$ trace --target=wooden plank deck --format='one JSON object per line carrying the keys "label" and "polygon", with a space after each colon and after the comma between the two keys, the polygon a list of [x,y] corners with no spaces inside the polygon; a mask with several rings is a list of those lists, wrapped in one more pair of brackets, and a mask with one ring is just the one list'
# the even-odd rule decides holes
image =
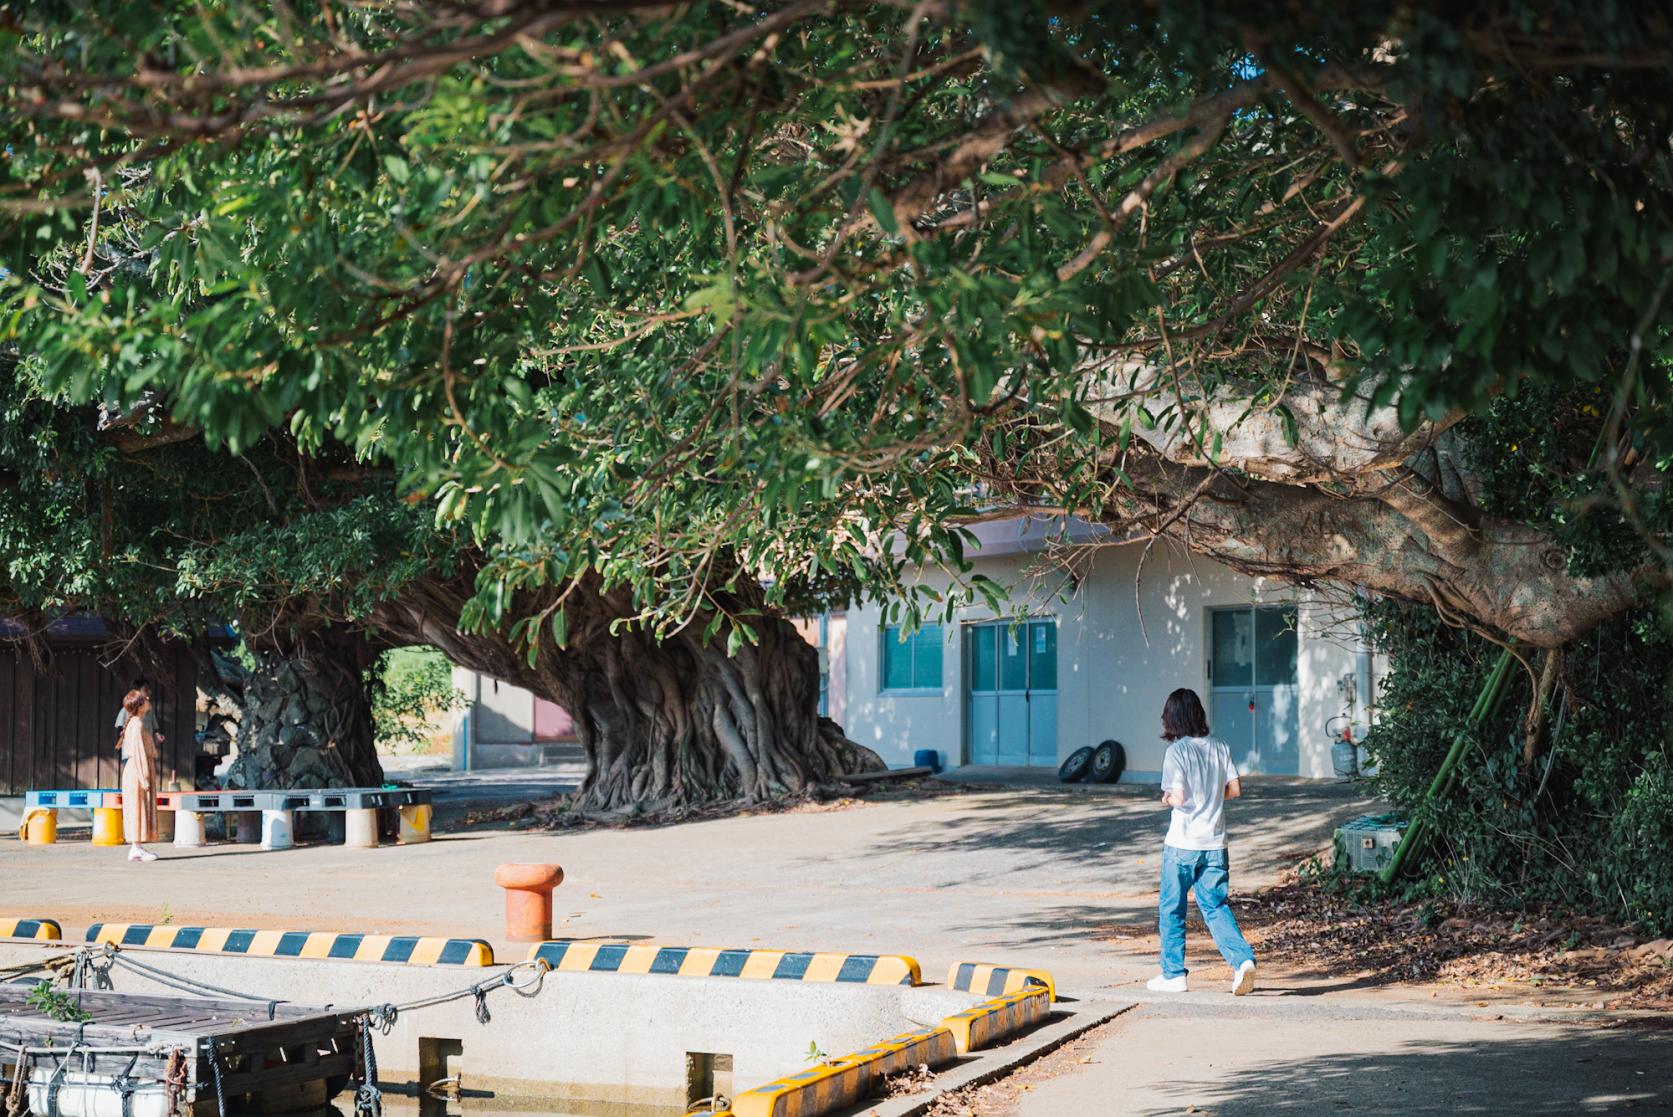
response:
{"label": "wooden plank deck", "polygon": [[[166,1081],[170,1059],[183,1060],[182,1110],[203,1117],[218,1113],[214,1071],[218,1067],[229,1113],[283,1096],[304,1104],[324,1104],[346,1084],[356,1067],[357,1013],[286,1004],[269,1007],[266,1003],[90,990],[58,990],[80,1019],[57,1019],[29,1000],[31,985],[0,982],[0,1043],[27,1047],[29,1068],[34,1077],[62,1064],[66,1053],[76,1049],[75,1067],[96,1075],[126,1075],[139,1082]],[[11,1047],[0,1047],[0,1062],[9,1081],[17,1055]]]}

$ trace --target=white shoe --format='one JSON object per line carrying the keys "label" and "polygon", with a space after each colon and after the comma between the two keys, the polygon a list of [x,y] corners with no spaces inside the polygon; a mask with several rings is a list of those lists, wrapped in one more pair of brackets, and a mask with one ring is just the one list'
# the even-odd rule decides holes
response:
{"label": "white shoe", "polygon": [[135,849],[130,851],[128,860],[132,862],[146,862],[153,861],[158,859],[158,855],[147,850],[141,849]]}
{"label": "white shoe", "polygon": [[1154,992],[1173,993],[1185,993],[1188,987],[1186,974],[1173,977],[1168,977],[1160,974],[1148,980],[1147,989]]}
{"label": "white shoe", "polygon": [[1237,968],[1232,985],[1233,995],[1240,996],[1246,995],[1254,989],[1256,965],[1254,961],[1245,961]]}

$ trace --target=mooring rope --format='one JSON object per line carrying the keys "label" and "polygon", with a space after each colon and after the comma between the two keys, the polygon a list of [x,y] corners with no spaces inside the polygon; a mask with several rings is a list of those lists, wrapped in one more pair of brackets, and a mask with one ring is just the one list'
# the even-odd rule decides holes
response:
{"label": "mooring rope", "polygon": [[0,967],[0,979],[23,976],[41,970],[53,969],[74,958],[73,954],[67,953],[49,957],[38,962],[21,964],[5,967]]}
{"label": "mooring rope", "polygon": [[[276,1019],[276,1007],[289,1001],[255,995],[238,990],[215,985],[169,972],[139,961],[118,950],[114,944],[104,943],[102,953],[83,946],[79,952],[75,980],[79,987],[84,988],[88,972],[101,979],[106,987],[110,987],[108,975],[111,968],[119,966],[144,975],[172,989],[197,995],[216,995],[263,1004],[267,1007],[269,1020]],[[102,968],[94,962],[95,957],[105,962]]]}
{"label": "mooring rope", "polygon": [[[513,963],[501,974],[450,992],[399,1004],[387,1003],[368,1007],[365,1012],[381,1033],[388,1034],[399,1015],[470,997],[476,999],[476,1019],[486,1025],[491,1019],[486,994],[504,987],[525,998],[532,998],[541,992],[545,975],[551,970],[544,958]],[[267,1005],[270,1019],[275,1018],[277,1006],[294,1002],[211,984],[170,972],[136,960],[108,942],[99,950],[84,946],[77,951],[75,984],[83,988],[88,973],[107,979],[110,969],[119,966],[142,974],[178,991],[220,995]],[[532,973],[532,979],[519,982],[519,974]],[[95,963],[95,959],[104,961],[102,968]]]}
{"label": "mooring rope", "polygon": [[219,1058],[211,1046],[209,1053],[209,1059],[215,1091],[217,1106],[218,1117],[226,1117],[226,1106]]}
{"label": "mooring rope", "polygon": [[[492,1017],[487,1004],[487,993],[502,988],[508,989],[525,998],[533,998],[541,992],[545,976],[551,970],[544,958],[514,963],[504,973],[458,990],[403,1004],[383,1004],[369,1008],[366,1014],[370,1023],[383,1034],[388,1034],[401,1014],[436,1006],[469,997],[474,998],[476,1019],[482,1024],[490,1023]],[[533,979],[518,984],[518,974],[532,970]]]}
{"label": "mooring rope", "polygon": [[359,1019],[358,1026],[361,1041],[360,1082],[356,1091],[355,1107],[357,1114],[362,1114],[366,1117],[381,1117],[381,1092],[377,1084],[378,1078],[374,1043],[371,1036],[372,1027],[369,1013]]}
{"label": "mooring rope", "polygon": [[27,1060],[20,1055],[14,1065],[13,1078],[6,1095],[6,1117],[21,1117],[27,1107],[26,1080]]}

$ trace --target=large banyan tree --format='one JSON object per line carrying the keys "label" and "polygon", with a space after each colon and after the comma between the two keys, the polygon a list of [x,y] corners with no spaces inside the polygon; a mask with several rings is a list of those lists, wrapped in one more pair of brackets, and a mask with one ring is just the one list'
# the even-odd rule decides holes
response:
{"label": "large banyan tree", "polygon": [[[0,191],[7,267],[3,324],[46,389],[116,404],[156,391],[170,420],[239,455],[279,431],[309,455],[339,445],[461,542],[443,577],[341,615],[529,684],[574,709],[594,755],[594,804],[767,793],[825,777],[858,757],[811,714],[810,659],[779,618],[801,601],[871,592],[934,608],[910,589],[913,566],[962,561],[962,522],[1012,506],[1050,509],[1184,545],[1248,572],[1366,587],[1532,648],[1559,648],[1666,582],[1673,27],[1654,6],[1357,4],[707,3],[680,5],[513,0],[434,6],[373,2],[179,4],[136,2],[9,13],[0,94],[15,125]],[[1535,389],[1549,394],[1574,445],[1552,500],[1509,509],[1481,498],[1508,447],[1482,443],[1493,408]]]}
{"label": "large banyan tree", "polygon": [[374,748],[369,671],[385,649],[414,644],[438,645],[455,661],[525,685],[571,709],[593,766],[580,802],[602,808],[744,796],[758,798],[810,786],[876,762],[818,715],[817,656],[788,622],[765,614],[759,585],[746,579],[717,596],[734,615],[751,617],[757,638],[732,648],[703,620],[654,638],[641,629],[610,630],[635,611],[626,590],[605,588],[596,576],[554,590],[519,592],[506,607],[508,616],[552,615],[561,608],[575,635],[562,650],[531,658],[502,623],[460,628],[486,560],[465,532],[392,495],[387,470],[361,467],[334,445],[307,455],[279,431],[238,455],[212,450],[188,430],[52,402],[13,359],[0,358],[0,545],[0,616],[22,620],[27,635],[64,610],[97,613],[112,622],[124,653],[145,652],[160,634],[192,636],[213,622],[236,621],[247,655],[237,664],[198,640],[204,686],[242,710],[231,786],[373,786],[383,778]]}

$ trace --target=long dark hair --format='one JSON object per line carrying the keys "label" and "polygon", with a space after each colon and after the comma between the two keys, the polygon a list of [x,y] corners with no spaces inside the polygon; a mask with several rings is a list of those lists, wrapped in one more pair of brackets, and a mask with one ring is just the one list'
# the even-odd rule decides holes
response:
{"label": "long dark hair", "polygon": [[1204,709],[1196,692],[1188,688],[1178,688],[1167,697],[1162,716],[1163,731],[1162,738],[1170,742],[1185,737],[1206,737],[1210,731]]}

